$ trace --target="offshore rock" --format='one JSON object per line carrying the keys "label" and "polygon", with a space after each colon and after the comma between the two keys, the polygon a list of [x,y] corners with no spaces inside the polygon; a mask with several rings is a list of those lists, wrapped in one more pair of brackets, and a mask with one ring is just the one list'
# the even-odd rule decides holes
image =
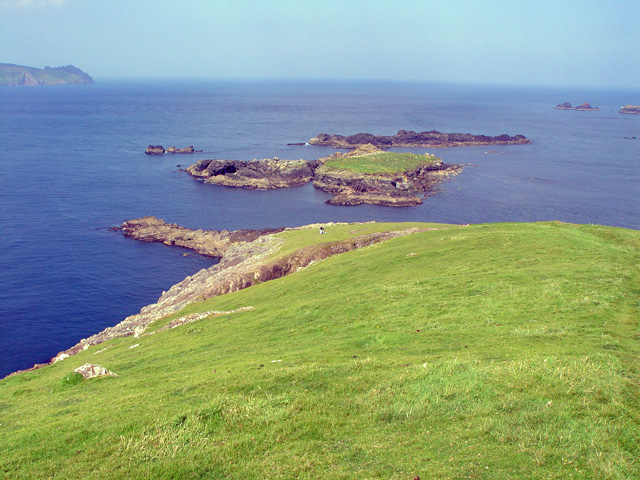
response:
{"label": "offshore rock", "polygon": [[177,148],[173,146],[170,146],[166,151],[166,153],[170,153],[185,154],[195,153],[195,150],[193,146],[190,146],[182,148]]}
{"label": "offshore rock", "polygon": [[575,107],[576,112],[577,111],[600,111],[600,108],[596,107],[592,107],[589,103],[585,102]]}
{"label": "offshore rock", "polygon": [[249,189],[258,189],[262,190],[291,187],[303,185],[309,182],[314,174],[315,163],[304,160],[281,160],[277,158],[247,161],[229,160],[202,160],[186,169],[192,176],[203,179],[207,183]]}
{"label": "offshore rock", "polygon": [[370,144],[378,148],[402,147],[407,148],[439,148],[459,146],[487,145],[527,144],[531,141],[522,135],[509,136],[505,134],[497,136],[474,135],[466,133],[442,133],[437,131],[419,132],[399,130],[397,134],[392,136],[383,136],[366,133],[360,133],[350,136],[319,134],[307,142],[312,145],[327,146],[344,149],[353,149],[363,145]]}
{"label": "offshore rock", "polygon": [[585,102],[575,107],[573,107],[570,102],[566,102],[559,104],[553,109],[565,110],[586,111],[598,111],[601,109],[597,107],[592,107],[589,103]]}
{"label": "offshore rock", "polygon": [[625,114],[633,114],[640,115],[640,106],[636,105],[626,105],[622,107],[621,108],[618,113]]}
{"label": "offshore rock", "polygon": [[193,146],[190,146],[182,148],[176,148],[174,145],[165,150],[162,145],[149,145],[145,151],[146,154],[160,155],[165,153],[180,154],[189,154],[197,152],[202,152],[202,150],[195,150]]}
{"label": "offshore rock", "polygon": [[173,224],[169,224],[162,220],[152,216],[149,216],[127,221],[118,227],[113,230],[121,231],[126,237],[148,242],[159,242],[171,246],[177,246],[190,249],[202,255],[213,257],[222,257],[232,244],[251,242],[264,235],[269,235],[283,231],[284,227],[259,230],[246,229],[231,231],[224,230],[220,231],[214,230],[193,230]]}
{"label": "offshore rock", "polygon": [[159,145],[149,145],[145,151],[145,154],[159,155],[165,153],[163,146]]}

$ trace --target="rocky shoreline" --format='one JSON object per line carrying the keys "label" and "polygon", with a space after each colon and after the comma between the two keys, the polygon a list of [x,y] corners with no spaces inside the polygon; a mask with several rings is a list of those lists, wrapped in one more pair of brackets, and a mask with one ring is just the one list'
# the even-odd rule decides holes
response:
{"label": "rocky shoreline", "polygon": [[[425,230],[416,227],[405,230],[367,234],[341,241],[323,243],[304,247],[290,254],[278,257],[277,253],[284,242],[273,233],[255,234],[255,240],[239,240],[247,234],[237,232],[264,232],[268,230],[259,231],[243,230],[229,232],[229,238],[239,239],[228,244],[219,263],[186,278],[163,293],[156,303],[146,306],[137,314],[129,316],[116,325],[80,341],[72,347],[59,353],[48,362],[35,365],[31,368],[14,372],[10,376],[33,370],[58,362],[94,346],[115,338],[129,336],[139,336],[155,321],[178,312],[192,302],[201,301],[289,275],[313,263],[335,255],[391,239]],[[170,245],[179,245],[174,242],[176,230],[194,238],[207,238],[207,230],[191,230],[150,217],[123,222],[129,230],[118,228],[124,235],[143,241],[157,241]],[[131,235],[130,231],[144,231],[148,225],[158,226],[157,234],[150,237],[145,234],[139,236]],[[285,230],[316,229],[321,225],[314,224]],[[285,229],[270,229],[276,232]],[[184,319],[177,319],[177,324]],[[334,224],[323,224],[328,227]],[[172,227],[163,231],[166,226]],[[161,232],[166,232],[165,238]]]}
{"label": "rocky shoreline", "polygon": [[392,174],[381,173],[371,174],[340,170],[325,171],[321,168],[327,161],[357,156],[378,155],[384,151],[372,145],[365,145],[346,153],[339,153],[313,161],[299,160],[281,160],[277,158],[245,162],[232,160],[202,160],[186,169],[189,174],[208,183],[248,189],[261,189],[284,188],[303,185],[311,181],[315,187],[333,195],[326,203],[333,205],[353,206],[366,203],[389,206],[414,206],[422,203],[421,197],[433,194],[438,186],[449,176],[461,172],[462,166],[439,162],[429,163],[425,156],[425,164],[406,171]]}
{"label": "rocky shoreline", "polygon": [[311,145],[326,146],[342,149],[354,149],[369,144],[382,149],[397,147],[410,148],[439,148],[463,146],[494,145],[527,144],[532,142],[523,135],[510,136],[505,134],[497,136],[475,135],[464,133],[442,133],[435,130],[422,132],[399,130],[395,136],[383,136],[366,133],[359,133],[351,136],[333,135],[321,133],[307,142]]}

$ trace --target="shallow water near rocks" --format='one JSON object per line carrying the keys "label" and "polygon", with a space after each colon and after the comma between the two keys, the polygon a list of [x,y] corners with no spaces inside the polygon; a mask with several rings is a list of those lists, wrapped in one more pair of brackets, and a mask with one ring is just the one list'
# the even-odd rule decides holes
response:
{"label": "shallow water near rocks", "polygon": [[[176,248],[135,242],[107,229],[126,220],[151,215],[191,228],[224,229],[280,227],[335,221],[412,221],[465,223],[552,220],[640,228],[640,139],[640,117],[616,113],[623,104],[640,104],[640,91],[614,91],[463,86],[405,83],[257,82],[162,82],[146,83],[101,82],[93,86],[0,88],[0,282],[0,376],[45,361],[80,340],[118,322],[156,300],[164,290],[215,261]],[[252,159],[273,157],[314,159],[334,152],[330,148],[286,145],[305,141],[319,133],[350,134],[364,132],[391,136],[400,129],[496,135],[522,134],[533,140],[531,145],[457,148],[430,150],[446,162],[465,164],[466,168],[418,207],[401,208],[370,206],[338,207],[323,204],[330,196],[308,185],[287,190],[251,191],[204,185],[179,169],[204,158]],[[182,147],[190,145],[205,152],[188,155],[145,156],[144,151],[149,144]],[[600,112],[559,111],[552,108],[565,100],[577,104],[586,101],[601,108]]]}

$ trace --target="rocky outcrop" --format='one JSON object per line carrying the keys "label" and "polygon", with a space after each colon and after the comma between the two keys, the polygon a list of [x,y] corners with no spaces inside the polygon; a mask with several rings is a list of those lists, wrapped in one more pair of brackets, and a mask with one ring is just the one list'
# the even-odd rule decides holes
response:
{"label": "rocky outcrop", "polygon": [[624,105],[619,111],[619,113],[624,114],[633,114],[640,115],[640,106],[634,105]]}
{"label": "rocky outcrop", "polygon": [[587,111],[598,111],[601,110],[597,107],[592,107],[589,103],[585,102],[575,107],[573,107],[570,102],[566,102],[557,105],[554,109],[564,110]]}
{"label": "rocky outcrop", "polygon": [[[139,335],[152,323],[168,315],[177,313],[190,303],[203,300],[246,288],[256,284],[283,277],[296,272],[314,262],[339,254],[394,238],[431,229],[410,228],[406,230],[375,233],[355,237],[347,240],[317,244],[302,248],[290,254],[282,256],[276,255],[284,241],[273,235],[266,235],[248,243],[235,243],[229,247],[219,263],[184,279],[162,295],[156,303],[145,307],[137,314],[128,317],[114,327],[110,327],[97,334],[82,340],[73,347],[58,354],[48,363],[54,363],[74,355],[90,347],[118,337]],[[301,228],[317,229],[320,225],[309,225]],[[47,364],[39,364],[37,368]],[[333,224],[323,224],[327,227]]]}
{"label": "rocky outcrop", "polygon": [[269,189],[299,186],[307,183],[313,178],[316,163],[303,160],[281,160],[277,158],[248,161],[228,160],[202,160],[187,168],[186,171],[196,178],[203,178],[205,182],[220,185],[250,189]]}
{"label": "rocky outcrop", "polygon": [[166,153],[171,153],[184,154],[195,153],[195,150],[193,146],[190,146],[182,148],[177,148],[173,146],[170,146],[166,151]]}
{"label": "rocky outcrop", "polygon": [[160,145],[149,145],[145,151],[145,154],[156,155],[164,154],[165,153],[165,149]]}
{"label": "rocky outcrop", "polygon": [[115,227],[114,230],[121,231],[126,237],[147,242],[159,242],[171,246],[177,246],[190,249],[202,255],[214,257],[222,257],[232,244],[252,242],[263,235],[269,235],[283,231],[284,227],[259,230],[246,229],[231,231],[224,230],[220,231],[214,230],[193,230],[173,224],[169,224],[153,216],[149,216],[127,221],[119,227]]}
{"label": "rocky outcrop", "polygon": [[100,365],[92,364],[87,363],[73,370],[83,376],[86,380],[87,379],[103,376],[119,376],[113,372],[108,370]]}
{"label": "rocky outcrop", "polygon": [[365,174],[346,171],[339,171],[317,172],[313,185],[335,196],[326,202],[333,205],[343,205],[347,206],[358,205],[365,203],[389,206],[414,206],[422,203],[421,197],[434,193],[438,185],[450,175],[460,173],[461,167],[457,165],[450,165],[440,162],[433,164],[419,166],[412,170],[396,174]]}
{"label": "rocky outcrop", "polygon": [[531,141],[522,135],[510,136],[505,134],[493,137],[489,136],[458,133],[442,133],[437,131],[419,132],[399,130],[397,134],[392,136],[383,136],[366,133],[360,133],[350,136],[319,134],[307,142],[312,145],[327,146],[344,149],[353,149],[363,145],[370,144],[378,148],[402,147],[407,148],[439,148],[459,146],[487,145],[527,144]]}
{"label": "rocky outcrop", "polygon": [[190,146],[182,148],[177,148],[172,146],[165,150],[162,145],[149,145],[145,151],[146,154],[160,155],[165,153],[182,154],[189,154],[191,153],[202,152],[202,150],[195,150],[193,146]]}
{"label": "rocky outcrop", "polygon": [[575,107],[576,112],[577,111],[600,111],[600,108],[596,107],[592,107],[589,103],[585,102]]}

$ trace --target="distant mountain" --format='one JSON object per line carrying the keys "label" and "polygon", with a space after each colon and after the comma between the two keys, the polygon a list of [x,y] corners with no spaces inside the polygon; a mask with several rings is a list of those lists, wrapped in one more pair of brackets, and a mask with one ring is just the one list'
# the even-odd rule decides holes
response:
{"label": "distant mountain", "polygon": [[0,63],[0,86],[26,86],[49,85],[82,84],[93,84],[94,82],[91,76],[72,65],[57,67],[52,68],[48,66],[43,69],[17,65]]}

